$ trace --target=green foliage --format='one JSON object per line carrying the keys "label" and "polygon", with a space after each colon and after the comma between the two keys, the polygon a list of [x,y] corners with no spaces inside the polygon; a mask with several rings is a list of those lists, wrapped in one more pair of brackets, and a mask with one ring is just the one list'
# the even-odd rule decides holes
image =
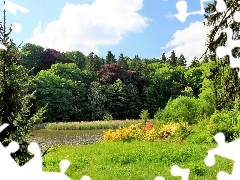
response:
{"label": "green foliage", "polygon": [[175,122],[179,122],[181,121],[190,123],[188,124],[192,124],[196,123],[201,115],[199,109],[199,102],[194,98],[181,96],[173,100],[169,100],[164,110],[162,110],[160,118],[162,118],[159,120],[166,122],[171,122],[171,121]]}
{"label": "green foliage", "polygon": [[[8,146],[10,142],[15,141],[19,143],[20,147],[17,152],[12,154],[13,158],[21,165],[25,164],[32,156],[27,150],[28,142],[30,136],[35,126],[43,120],[43,116],[45,109],[44,107],[39,107],[36,111],[31,114],[30,112],[31,108],[31,100],[34,96],[34,92],[29,93],[29,89],[32,79],[32,78],[28,76],[28,70],[23,66],[18,64],[20,57],[20,53],[17,46],[8,38],[11,32],[6,32],[5,23],[6,25],[6,19],[4,18],[4,22],[0,24],[0,44],[4,45],[8,50],[0,50],[0,79],[1,77],[0,86],[0,124],[8,123],[10,125],[1,133],[0,140],[4,146]],[[4,9],[4,16],[6,12]]]}
{"label": "green foliage", "polygon": [[167,63],[173,67],[176,67],[177,65],[177,61],[178,57],[177,59],[176,55],[174,51],[172,51],[170,56],[168,60],[167,59]]}
{"label": "green foliage", "polygon": [[203,80],[202,75],[203,73],[201,67],[192,67],[194,68],[189,68],[184,74],[184,76],[186,80],[188,85],[193,91],[194,96],[197,98],[200,93],[200,89],[202,88],[202,84]]}
{"label": "green foliage", "polygon": [[145,124],[148,119],[149,121],[149,115],[150,115],[148,111],[148,110],[143,109],[140,114],[139,116],[143,122],[144,120]]}
{"label": "green foliage", "polygon": [[41,56],[44,50],[44,48],[40,46],[28,43],[22,47],[20,55],[20,63],[29,70],[33,70],[31,71],[31,75],[35,75],[41,70],[40,66],[39,62],[40,63]]}
{"label": "green foliage", "polygon": [[199,144],[204,143],[212,143],[213,141],[213,134],[212,136],[208,130],[207,130],[206,126],[209,120],[210,119],[205,119],[196,124],[191,126],[191,128],[190,132],[186,138],[185,137],[185,142],[188,143],[195,144],[195,143]]}
{"label": "green foliage", "polygon": [[107,64],[116,63],[115,55],[113,55],[111,51],[108,51],[106,58],[105,64],[106,63]]}
{"label": "green foliage", "polygon": [[106,112],[105,108],[105,104],[107,101],[105,91],[105,86],[100,84],[99,82],[94,82],[96,81],[92,82],[89,88],[89,90],[88,99],[90,103],[91,119],[94,120],[101,120],[103,116],[104,116]]}
{"label": "green foliage", "polygon": [[82,52],[76,51],[70,51],[72,52],[67,52],[63,53],[64,55],[65,56],[70,59],[74,61],[75,64],[77,65],[79,69],[83,70],[85,66],[86,62],[86,57]]}
{"label": "green foliage", "polygon": [[54,64],[50,70],[41,71],[35,79],[34,84],[37,90],[38,90],[36,94],[37,100],[34,105],[36,109],[37,108],[42,106],[48,104],[48,110],[46,116],[46,121],[49,122],[63,121],[84,120],[89,120],[89,114],[87,100],[87,90],[84,83],[81,82],[82,76],[81,78],[81,73],[77,66],[73,64]]}
{"label": "green foliage", "polygon": [[196,56],[195,56],[191,63],[189,67],[192,68],[194,68],[195,66],[195,68],[200,66],[200,63]]}
{"label": "green foliage", "polygon": [[128,119],[137,118],[141,110],[141,104],[137,88],[131,84],[125,84],[119,79],[113,84],[104,87],[106,88],[104,94],[105,95],[107,100],[106,103],[105,110],[111,113],[114,119],[123,119],[130,118]]}
{"label": "green foliage", "polygon": [[154,63],[150,66],[152,71],[148,74],[147,78],[147,82],[145,86],[143,91],[145,99],[144,100],[144,108],[149,110],[150,116],[151,118],[157,110],[159,108],[163,109],[166,105],[169,99],[172,98],[176,98],[180,95],[182,90],[184,90],[185,85],[184,72],[186,71],[184,67],[180,66],[175,68],[170,67],[168,64]]}
{"label": "green foliage", "polygon": [[104,116],[103,115],[103,120],[106,121],[112,121],[113,119],[112,114],[111,114],[107,112],[106,112]]}
{"label": "green foliage", "polygon": [[226,141],[230,141],[237,137],[239,137],[240,131],[240,125],[239,120],[240,122],[240,116],[239,112],[233,111],[216,111],[211,117],[207,126],[207,128],[211,135],[215,135],[216,133],[220,132],[224,133],[226,140]]}
{"label": "green foliage", "polygon": [[181,54],[177,60],[176,65],[179,66],[186,66],[186,60],[183,54]]}

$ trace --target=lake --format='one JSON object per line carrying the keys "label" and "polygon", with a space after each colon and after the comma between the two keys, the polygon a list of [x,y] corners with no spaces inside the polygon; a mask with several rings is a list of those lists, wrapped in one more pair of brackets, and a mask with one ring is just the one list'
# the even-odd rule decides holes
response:
{"label": "lake", "polygon": [[103,138],[103,130],[35,130],[34,132],[33,130],[34,137],[30,138],[30,142],[37,142],[40,146],[43,152],[47,147],[54,145],[60,145],[58,144],[67,145],[81,145],[90,144],[101,141]]}

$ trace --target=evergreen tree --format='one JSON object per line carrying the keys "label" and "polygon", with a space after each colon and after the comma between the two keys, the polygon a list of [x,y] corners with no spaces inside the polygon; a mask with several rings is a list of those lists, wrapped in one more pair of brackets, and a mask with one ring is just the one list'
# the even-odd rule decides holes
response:
{"label": "evergreen tree", "polygon": [[106,58],[106,64],[116,63],[115,55],[113,55],[111,51],[108,51]]}
{"label": "evergreen tree", "polygon": [[205,53],[204,60],[203,58],[202,63],[206,63],[209,62],[209,58]]}
{"label": "evergreen tree", "polygon": [[118,64],[126,68],[128,67],[127,61],[126,57],[125,59],[122,53],[119,55],[118,62]]}
{"label": "evergreen tree", "polygon": [[167,59],[166,58],[165,53],[163,53],[160,60],[161,63],[166,63]]}
{"label": "evergreen tree", "polygon": [[5,46],[6,50],[0,51],[0,78],[1,76],[0,85],[0,124],[7,123],[10,125],[1,133],[0,140],[4,146],[8,146],[10,142],[15,141],[19,143],[20,147],[18,151],[12,155],[15,160],[21,165],[25,164],[31,156],[27,149],[28,145],[28,140],[36,124],[40,122],[43,118],[42,116],[46,108],[42,108],[32,115],[30,115],[31,104],[30,103],[31,98],[33,98],[34,93],[29,94],[29,89],[31,81],[30,77],[28,75],[28,71],[22,66],[17,64],[20,58],[20,53],[19,55],[18,48],[11,38],[10,40],[10,36],[12,30],[11,27],[7,33],[6,26],[6,12],[4,9],[4,19],[3,23],[0,23],[0,40],[1,44]]}
{"label": "evergreen tree", "polygon": [[186,66],[186,60],[183,54],[181,54],[177,60],[176,64],[178,65],[176,66]]}
{"label": "evergreen tree", "polygon": [[190,66],[190,68],[197,67],[201,66],[200,65],[200,63],[198,59],[196,58],[198,57],[194,57],[194,58],[191,63]]}
{"label": "evergreen tree", "polygon": [[170,58],[169,56],[168,62],[172,67],[176,67],[177,63],[177,58],[175,53],[174,50],[171,52]]}
{"label": "evergreen tree", "polygon": [[[218,13],[216,10],[216,5],[217,5],[216,1],[209,3],[205,9],[205,19],[204,24],[212,28],[208,37],[207,49],[205,54],[209,51],[209,59],[215,64],[211,68],[209,78],[213,86],[214,95],[215,103],[215,108],[219,110],[223,109],[228,109],[232,108],[233,103],[237,97],[239,99],[240,91],[240,84],[238,74],[239,69],[234,67],[234,69],[230,67],[230,61],[229,56],[226,56],[219,61],[216,56],[216,51],[217,47],[221,46],[225,46],[227,40],[227,34],[225,33],[217,34],[218,30],[223,29],[228,27],[232,29],[233,33],[232,37],[228,37],[234,40],[239,40],[240,36],[240,24],[234,21],[234,13],[239,10],[239,5],[238,1],[234,0],[225,0],[226,5],[227,9],[222,13]],[[240,58],[239,51],[240,49],[237,47],[232,50],[232,55],[237,58]]]}
{"label": "evergreen tree", "polygon": [[138,55],[135,55],[135,56],[132,60],[130,64],[130,68],[133,70],[134,70],[139,73],[141,71],[142,65],[141,59],[140,59]]}
{"label": "evergreen tree", "polygon": [[92,73],[94,73],[94,68],[95,70],[94,65],[94,54],[92,51],[87,57],[86,61],[86,65],[85,70],[86,68],[87,72]]}

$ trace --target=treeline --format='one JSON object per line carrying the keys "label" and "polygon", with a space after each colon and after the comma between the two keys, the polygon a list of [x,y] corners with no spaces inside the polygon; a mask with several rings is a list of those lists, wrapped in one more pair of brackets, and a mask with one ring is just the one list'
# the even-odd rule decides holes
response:
{"label": "treeline", "polygon": [[170,99],[174,99],[182,95],[194,97],[198,97],[201,91],[203,79],[203,65],[209,61],[207,57],[200,63],[195,57],[189,67],[186,66],[186,59],[182,53],[178,58],[173,50],[171,56],[167,58],[164,53],[160,59],[149,59],[141,58],[137,55],[132,59],[121,54],[117,58],[109,50],[105,58],[99,57],[92,52],[86,57],[82,52],[76,51],[62,53],[52,49],[45,49],[40,46],[32,44],[25,44],[20,51],[20,64],[29,70],[30,77],[34,78],[33,83],[31,86],[31,91],[36,91],[32,109],[34,111],[48,104],[48,110],[46,114],[46,121],[50,122],[69,121],[81,121],[102,120],[106,114],[112,115],[113,119],[134,119],[139,118],[140,112],[144,109],[150,113],[150,118],[153,118],[157,111],[164,108]]}

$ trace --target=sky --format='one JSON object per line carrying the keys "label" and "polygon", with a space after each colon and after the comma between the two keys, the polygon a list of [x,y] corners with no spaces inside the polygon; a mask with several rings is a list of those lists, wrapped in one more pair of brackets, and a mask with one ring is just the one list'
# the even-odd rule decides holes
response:
{"label": "sky", "polygon": [[[20,32],[12,32],[11,37],[16,44],[25,43],[31,43],[39,45],[45,48],[50,48],[55,49],[61,52],[72,51],[80,51],[87,55],[93,52],[99,56],[105,58],[109,50],[118,58],[121,53],[125,56],[132,58],[137,55],[141,58],[160,58],[164,52],[168,58],[173,49],[178,57],[182,53],[185,57],[188,64],[192,61],[195,56],[200,57],[206,49],[205,44],[210,28],[204,27],[203,22],[204,18],[203,14],[189,15],[183,23],[173,15],[178,13],[176,3],[180,0],[36,0],[32,1],[28,0],[9,0],[8,2],[14,3],[29,10],[28,14],[17,10],[15,14],[7,9],[7,24],[13,23],[17,23],[21,24],[22,28]],[[188,7],[186,12],[200,11],[200,0],[186,0]]]}

